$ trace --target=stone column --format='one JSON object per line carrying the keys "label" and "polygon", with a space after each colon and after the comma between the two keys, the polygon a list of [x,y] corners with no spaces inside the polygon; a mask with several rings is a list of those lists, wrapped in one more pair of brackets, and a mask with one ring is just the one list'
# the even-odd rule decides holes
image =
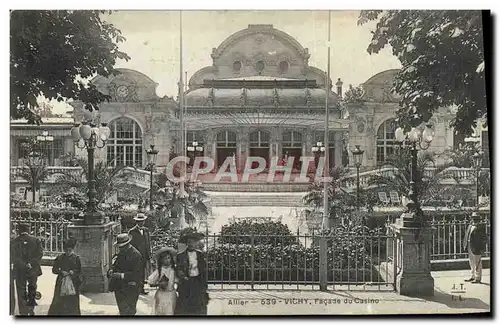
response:
{"label": "stone column", "polygon": [[246,127],[242,127],[239,133],[238,153],[239,152],[237,159],[238,159],[237,164],[237,168],[240,172],[244,170],[246,161],[249,154],[249,136],[250,130]]}
{"label": "stone column", "polygon": [[281,157],[281,135],[282,133],[280,128],[276,127],[270,130],[270,159],[277,156]]}
{"label": "stone column", "polygon": [[397,265],[398,273],[396,279],[396,289],[399,294],[409,296],[434,296],[434,280],[431,275],[430,248],[434,229],[429,227],[422,227],[416,226],[406,220],[412,220],[411,213],[403,213],[400,219],[390,226],[396,237],[396,251],[397,255],[394,261]]}
{"label": "stone column", "polygon": [[81,291],[86,292],[99,293],[108,292],[108,282],[107,273],[111,266],[111,262],[114,250],[113,244],[114,238],[114,233],[119,231],[119,223],[108,221],[100,225],[85,225],[76,223],[68,226],[68,230],[71,236],[77,240],[77,245],[75,249],[75,253],[80,256],[82,268],[83,281]]}
{"label": "stone column", "polygon": [[334,164],[335,165],[331,164],[330,168],[337,166],[339,166],[343,163],[342,160],[343,145],[342,140],[342,132],[336,131],[335,130],[334,137],[334,145],[335,149]]}

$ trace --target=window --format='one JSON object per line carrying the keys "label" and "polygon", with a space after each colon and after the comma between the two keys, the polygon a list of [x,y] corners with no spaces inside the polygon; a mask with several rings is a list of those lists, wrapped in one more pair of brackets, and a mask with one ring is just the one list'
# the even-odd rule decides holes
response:
{"label": "window", "polygon": [[289,68],[289,63],[286,61],[281,61],[279,65],[280,71],[283,74],[287,73]]}
{"label": "window", "polygon": [[231,131],[222,131],[217,134],[216,140],[217,142],[217,147],[236,148],[236,133]]}
{"label": "window", "polygon": [[282,136],[282,146],[285,148],[302,148],[302,134],[298,132],[294,131],[287,131],[289,132],[284,132]]}
{"label": "window", "polygon": [[233,68],[235,72],[239,72],[240,71],[242,67],[242,63],[239,61],[235,61],[233,64]]}
{"label": "window", "polygon": [[112,164],[114,166],[119,166],[123,165],[130,166],[141,167],[143,163],[142,132],[138,124],[130,118],[122,117],[111,122],[109,126],[111,130],[110,137],[106,147],[107,153],[107,162]]}
{"label": "window", "polygon": [[268,148],[270,145],[270,137],[269,133],[262,131],[255,131],[251,133],[250,134],[250,147],[257,148]]}
{"label": "window", "polygon": [[257,72],[261,73],[259,72],[262,72],[264,69],[265,65],[263,61],[259,61],[256,63],[256,67],[255,65]]}
{"label": "window", "polygon": [[383,164],[389,156],[390,156],[394,153],[394,149],[397,144],[395,137],[395,129],[394,120],[387,120],[378,128],[376,143],[377,141],[376,154],[377,164]]}
{"label": "window", "polygon": [[[59,158],[64,155],[64,138],[54,138],[53,141],[38,141],[34,150],[40,153],[45,160],[48,166],[54,166],[59,165]],[[18,148],[18,158],[24,159],[30,154],[29,150],[28,139],[22,139],[17,142]]]}

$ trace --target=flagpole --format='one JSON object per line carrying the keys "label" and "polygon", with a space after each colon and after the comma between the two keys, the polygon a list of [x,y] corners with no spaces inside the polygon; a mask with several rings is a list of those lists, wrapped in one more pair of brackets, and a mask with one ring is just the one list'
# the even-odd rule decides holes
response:
{"label": "flagpole", "polygon": [[[180,42],[179,61],[180,66],[179,93],[180,122],[181,134],[180,145],[181,147],[179,151],[181,156],[185,156],[185,149],[186,151],[184,136],[184,97],[183,74],[183,54],[182,27],[182,9],[179,13]],[[186,169],[184,164],[182,164],[181,171],[182,179],[181,177],[179,195],[182,198],[184,195],[184,179],[186,175]],[[181,229],[185,228],[186,224],[184,207],[185,206],[181,205],[179,220],[180,219],[179,225]]]}
{"label": "flagpole", "polygon": [[326,179],[330,176],[329,169],[329,118],[328,101],[330,89],[330,59],[331,43],[331,12],[329,9],[328,14],[328,33],[327,66],[327,70],[325,86],[325,119],[324,156],[325,160],[324,169],[324,175],[325,179],[324,182],[323,205],[324,210],[323,212],[322,229],[329,229],[329,196],[329,183]]}

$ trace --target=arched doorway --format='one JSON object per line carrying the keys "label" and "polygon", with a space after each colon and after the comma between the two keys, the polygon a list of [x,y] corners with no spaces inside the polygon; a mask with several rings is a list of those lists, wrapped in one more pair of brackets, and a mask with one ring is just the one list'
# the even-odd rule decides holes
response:
{"label": "arched doorway", "polygon": [[270,136],[268,132],[262,131],[255,131],[249,134],[249,155],[252,157],[261,157],[265,159],[266,163],[266,167],[268,167],[269,161]]}
{"label": "arched doorway", "polygon": [[237,145],[236,141],[237,137],[235,132],[226,130],[224,130],[217,133],[216,140],[216,156],[217,160],[216,163],[217,167],[222,166],[227,157],[231,157],[236,155]]}
{"label": "arched doorway", "polygon": [[287,131],[282,134],[282,157],[294,157],[294,161],[293,166],[294,169],[300,169],[301,165],[300,158],[302,155],[303,141],[303,137],[301,133],[296,131]]}
{"label": "arched doorway", "polygon": [[121,117],[112,121],[109,125],[111,131],[109,139],[106,146],[107,162],[114,166],[119,166],[123,165],[128,166],[142,167],[143,163],[142,133],[139,125],[133,120],[127,117]]}

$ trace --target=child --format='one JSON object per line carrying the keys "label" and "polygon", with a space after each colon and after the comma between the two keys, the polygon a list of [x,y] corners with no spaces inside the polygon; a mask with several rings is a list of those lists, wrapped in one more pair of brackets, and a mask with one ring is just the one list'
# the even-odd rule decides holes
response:
{"label": "child", "polygon": [[149,276],[148,281],[149,285],[158,288],[154,296],[153,308],[152,315],[173,315],[176,303],[177,296],[174,284],[178,283],[175,273],[175,262],[176,250],[170,247],[166,247],[156,251],[157,266],[156,270]]}

